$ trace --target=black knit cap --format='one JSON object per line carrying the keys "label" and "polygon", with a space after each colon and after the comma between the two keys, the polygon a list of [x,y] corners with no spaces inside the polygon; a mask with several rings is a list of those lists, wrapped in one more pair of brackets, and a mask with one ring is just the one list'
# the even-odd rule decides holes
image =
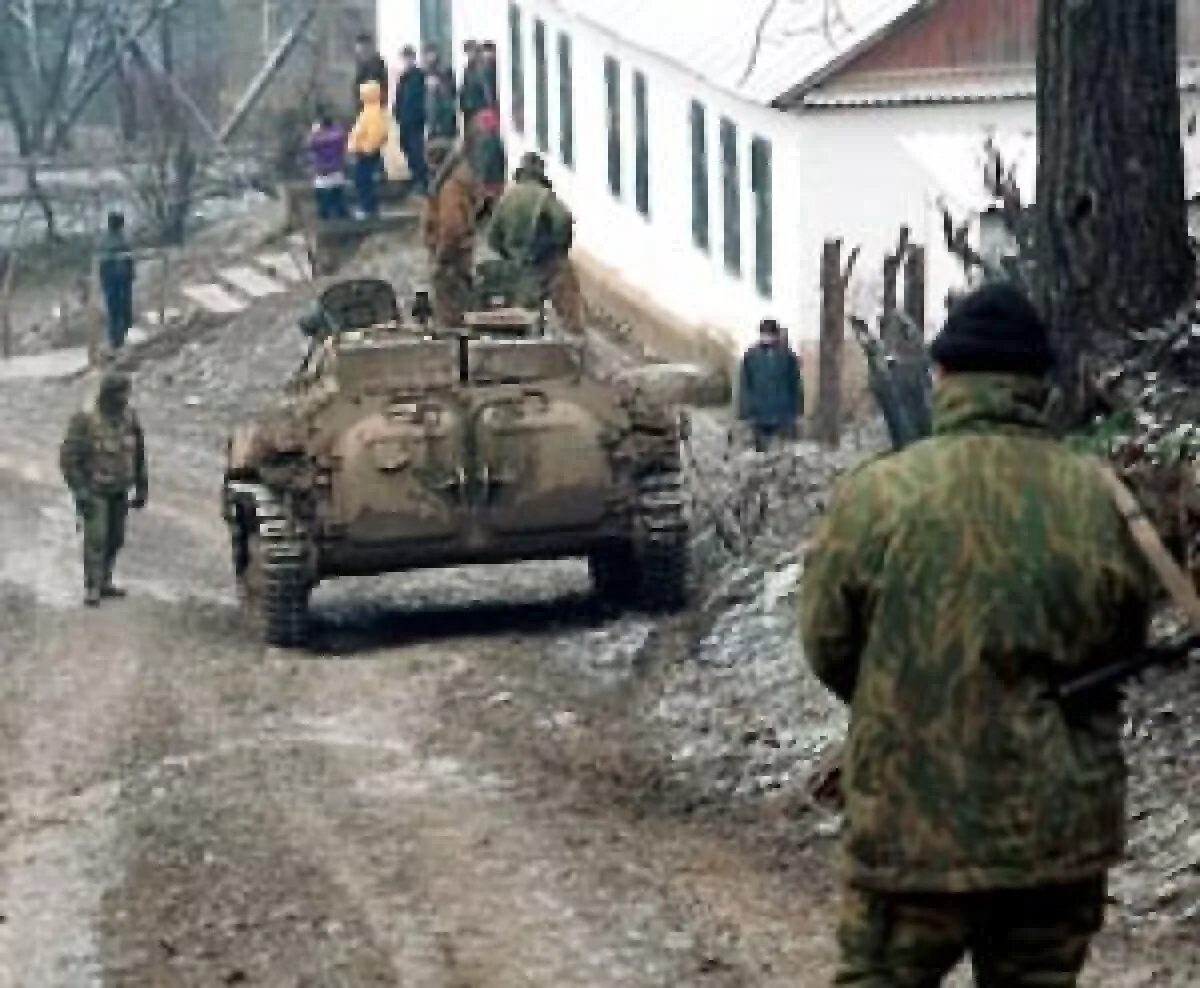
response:
{"label": "black knit cap", "polygon": [[941,332],[932,343],[930,353],[935,363],[948,373],[1002,373],[1045,377],[1054,367],[1054,356],[1046,326],[1034,307],[1021,291],[1009,284],[997,283],[987,285],[973,292],[954,305]]}

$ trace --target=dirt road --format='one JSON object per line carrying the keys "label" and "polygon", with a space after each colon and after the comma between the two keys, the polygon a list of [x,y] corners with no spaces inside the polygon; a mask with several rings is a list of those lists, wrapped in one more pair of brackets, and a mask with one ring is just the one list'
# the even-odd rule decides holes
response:
{"label": "dirt road", "polygon": [[[446,572],[338,584],[317,593],[312,649],[297,654],[265,650],[244,632],[233,596],[216,496],[222,432],[293,359],[294,342],[229,335],[141,368],[140,402],[151,445],[152,507],[134,519],[119,574],[131,597],[90,613],[81,609],[77,533],[54,459],[60,431],[85,386],[21,384],[0,396],[0,658],[0,987],[102,986],[412,986],[416,988],[734,988],[798,988],[828,984],[832,954],[835,831],[792,800],[714,806],[682,788],[650,716],[660,677],[694,645],[693,615],[659,623],[601,615],[590,602],[585,569],[574,562]],[[1088,983],[1107,986],[1200,984],[1196,945],[1171,926],[1108,934]],[[208,346],[245,346],[222,356],[221,398],[197,403],[189,390],[214,377]]]}
{"label": "dirt road", "polygon": [[[226,546],[213,499],[165,479],[156,481],[151,510],[134,521],[121,575],[132,596],[92,614],[79,608],[74,521],[56,476],[49,427],[44,435],[0,444],[0,602],[4,623],[0,831],[0,983],[8,985],[406,985],[429,986],[793,985],[828,959],[826,940],[772,869],[706,828],[673,820],[657,794],[627,791],[638,748],[619,711],[650,659],[632,654],[600,676],[570,653],[619,646],[638,621],[605,622],[591,609],[583,567],[567,563],[411,577],[337,588],[318,597],[315,647],[299,656],[265,651],[242,632],[226,571]],[[159,449],[156,477],[189,473]],[[795,967],[774,974],[771,966],[791,956]]]}

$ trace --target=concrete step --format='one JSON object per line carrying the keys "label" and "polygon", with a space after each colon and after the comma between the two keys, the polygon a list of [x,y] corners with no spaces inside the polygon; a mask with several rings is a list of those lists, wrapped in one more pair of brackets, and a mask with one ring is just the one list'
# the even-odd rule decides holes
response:
{"label": "concrete step", "polygon": [[89,365],[89,355],[86,347],[76,347],[49,351],[40,354],[0,359],[0,381],[35,380],[46,380],[70,377],[85,370]]}
{"label": "concrete step", "polygon": [[247,265],[240,265],[218,269],[218,277],[244,295],[254,300],[287,292],[286,286],[257,268]]}
{"label": "concrete step", "polygon": [[272,275],[285,281],[296,283],[312,281],[312,271],[306,256],[285,252],[261,253],[256,259],[257,264]]}
{"label": "concrete step", "polygon": [[[161,321],[164,325],[176,322],[182,318],[183,314],[182,310],[176,307],[166,307],[162,314],[165,318]],[[156,309],[144,311],[142,316],[142,320],[147,327],[159,327],[160,323],[160,312]]]}
{"label": "concrete step", "polygon": [[208,312],[217,315],[235,315],[244,311],[248,304],[217,283],[201,283],[182,286],[181,292],[184,296]]}

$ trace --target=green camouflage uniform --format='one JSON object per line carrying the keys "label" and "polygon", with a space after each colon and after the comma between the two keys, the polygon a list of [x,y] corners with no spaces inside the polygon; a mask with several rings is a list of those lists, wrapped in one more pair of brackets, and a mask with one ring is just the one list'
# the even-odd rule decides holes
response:
{"label": "green camouflage uniform", "polygon": [[[818,677],[852,708],[844,764],[848,898],[842,929],[843,984],[931,985],[967,950],[978,967],[1006,952],[1009,976],[1002,984],[1073,985],[1088,936],[1098,924],[1098,882],[1123,851],[1125,773],[1116,695],[1081,710],[1066,710],[1047,693],[1054,680],[1130,655],[1144,643],[1152,581],[1094,465],[1051,439],[1043,420],[1047,387],[1036,378],[955,374],[940,381],[935,398],[935,436],[900,454],[875,461],[845,480],[810,547],[800,615],[807,655]],[[1036,926],[1036,905],[1052,893],[1067,897],[1058,932]],[[1007,935],[1028,938],[1031,921],[1040,941],[1027,951],[995,947]],[[988,897],[1015,893],[1025,905],[995,905]],[[906,980],[894,974],[903,960],[915,973]]]}
{"label": "green camouflage uniform", "polygon": [[538,304],[542,298],[549,297],[566,330],[579,336],[584,333],[584,321],[582,295],[577,274],[567,255],[572,244],[574,220],[571,213],[550,189],[535,180],[523,178],[509,186],[495,208],[489,232],[489,245],[502,257],[520,268],[526,304]]}
{"label": "green camouflage uniform", "polygon": [[83,550],[85,585],[91,598],[112,589],[112,572],[116,557],[123,544],[126,518],[132,490],[135,505],[145,504],[148,482],[142,430],[134,411],[126,405],[116,408],[107,407],[103,396],[92,409],[77,413],[71,420],[60,453],[62,473],[72,493],[83,526],[84,544]]}

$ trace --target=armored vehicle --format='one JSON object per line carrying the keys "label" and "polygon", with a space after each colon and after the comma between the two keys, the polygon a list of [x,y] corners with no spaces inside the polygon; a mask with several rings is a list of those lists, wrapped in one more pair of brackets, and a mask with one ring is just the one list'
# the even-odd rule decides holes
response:
{"label": "armored vehicle", "polygon": [[686,603],[688,525],[680,461],[680,418],[631,384],[605,383],[588,374],[580,346],[543,336],[539,320],[528,310],[498,308],[468,316],[466,329],[447,331],[429,325],[427,304],[413,306],[418,319],[403,317],[389,284],[363,280],[337,284],[323,294],[308,356],[276,405],[233,433],[229,442],[223,501],[237,581],[246,610],[267,643],[291,647],[305,642],[309,594],[321,580],[429,567],[586,556],[597,592],[610,601],[661,612]]}

